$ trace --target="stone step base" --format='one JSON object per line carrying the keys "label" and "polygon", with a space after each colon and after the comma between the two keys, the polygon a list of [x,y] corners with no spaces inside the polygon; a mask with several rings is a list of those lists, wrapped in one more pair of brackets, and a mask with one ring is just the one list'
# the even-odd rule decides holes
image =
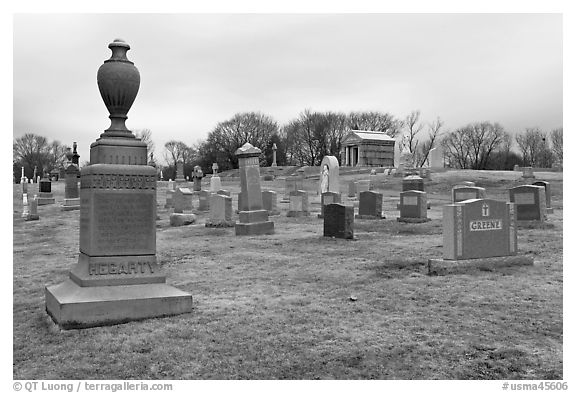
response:
{"label": "stone step base", "polygon": [[399,217],[396,219],[398,222],[409,223],[424,223],[432,220],[429,218],[415,218],[403,217]]}
{"label": "stone step base", "polygon": [[236,223],[235,228],[235,233],[237,236],[244,235],[253,235],[274,234],[274,222],[270,221],[263,221],[265,222],[245,223]]}
{"label": "stone step base", "polygon": [[55,203],[55,198],[42,198],[39,197],[37,198],[38,206],[44,205],[53,204]]}
{"label": "stone step base", "polygon": [[355,219],[370,220],[375,220],[384,219],[387,217],[383,216],[363,215],[355,215]]}
{"label": "stone step base", "polygon": [[166,284],[150,284],[95,287],[81,287],[69,279],[62,283],[45,288],[46,310],[56,324],[65,329],[75,329],[118,324],[137,320],[174,315],[192,312],[192,295]]}
{"label": "stone step base", "polygon": [[529,266],[534,264],[534,259],[532,256],[522,255],[516,255],[514,256],[509,256],[486,258],[456,260],[434,259],[429,259],[427,264],[428,270],[428,275],[441,275],[455,273],[465,273],[474,270],[490,270],[501,267],[518,266]]}

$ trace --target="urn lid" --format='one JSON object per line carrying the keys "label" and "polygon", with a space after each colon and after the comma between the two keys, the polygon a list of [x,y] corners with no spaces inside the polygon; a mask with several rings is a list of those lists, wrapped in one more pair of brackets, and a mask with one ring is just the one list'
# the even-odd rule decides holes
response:
{"label": "urn lid", "polygon": [[127,59],[127,52],[130,48],[130,45],[126,43],[123,39],[118,38],[108,45],[108,48],[112,50],[112,55],[110,59],[104,61],[105,63],[118,61],[132,64],[134,63]]}

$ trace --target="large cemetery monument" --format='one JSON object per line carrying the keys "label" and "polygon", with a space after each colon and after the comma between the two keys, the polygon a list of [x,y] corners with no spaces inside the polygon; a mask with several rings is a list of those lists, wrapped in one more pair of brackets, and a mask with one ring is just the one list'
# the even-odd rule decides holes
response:
{"label": "large cemetery monument", "polygon": [[239,221],[235,226],[235,231],[236,235],[249,235],[274,234],[274,222],[268,220],[268,211],[264,209],[260,181],[259,158],[261,153],[260,149],[247,143],[237,149],[235,153],[238,158],[239,163],[240,181],[242,197],[242,202],[239,208]]}
{"label": "large cemetery monument", "polygon": [[81,169],[80,250],[78,262],[72,269],[66,281],[46,288],[46,310],[55,322],[64,328],[80,328],[119,323],[146,318],[172,315],[192,311],[192,296],[166,284],[166,277],[156,259],[156,169],[147,165],[147,145],[135,136],[125,127],[126,115],[133,103],[139,88],[140,78],[138,70],[126,56],[130,46],[118,38],[108,46],[112,51],[112,55],[98,70],[97,81],[101,95],[110,114],[111,125],[90,147],[90,165]]}

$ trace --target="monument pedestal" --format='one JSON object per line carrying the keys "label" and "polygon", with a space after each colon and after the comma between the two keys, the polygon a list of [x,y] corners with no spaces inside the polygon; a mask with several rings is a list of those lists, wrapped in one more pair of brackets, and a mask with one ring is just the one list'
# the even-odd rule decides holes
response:
{"label": "monument pedestal", "polygon": [[69,278],[62,283],[45,288],[46,306],[46,311],[57,324],[64,329],[74,329],[116,324],[149,318],[160,317],[189,312],[192,307],[192,295],[164,283],[132,285],[102,286],[81,287]]}
{"label": "monument pedestal", "polygon": [[39,206],[44,205],[53,204],[55,203],[55,199],[52,193],[40,192],[37,198],[38,204]]}
{"label": "monument pedestal", "polygon": [[80,210],[80,198],[65,198],[62,205],[61,206],[61,210],[64,211],[76,210]]}
{"label": "monument pedestal", "polygon": [[239,218],[240,222],[235,224],[235,235],[251,235],[274,234],[274,222],[270,221],[267,221],[268,217],[268,212],[265,210],[259,210],[255,211],[243,211],[239,212]]}

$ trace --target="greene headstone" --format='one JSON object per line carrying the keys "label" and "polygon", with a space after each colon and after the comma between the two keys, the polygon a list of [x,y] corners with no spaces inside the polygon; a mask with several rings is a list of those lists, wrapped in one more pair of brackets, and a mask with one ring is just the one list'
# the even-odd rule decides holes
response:
{"label": "greene headstone", "polygon": [[517,230],[514,204],[490,199],[474,199],[443,206],[443,245],[444,259],[452,260],[508,256],[517,254]]}
{"label": "greene headstone", "polygon": [[347,239],[354,239],[354,207],[336,203],[325,205],[324,214],[324,231],[323,233],[325,237],[333,237]]}
{"label": "greene headstone", "polygon": [[518,221],[538,221],[543,222],[546,218],[546,203],[545,188],[540,186],[530,185],[523,185],[509,189],[509,194],[510,202],[514,203],[516,207]]}
{"label": "greene headstone", "polygon": [[380,193],[372,191],[361,191],[359,199],[359,209],[358,214],[355,218],[362,219],[379,219],[386,218],[382,216],[382,207],[383,195]]}

